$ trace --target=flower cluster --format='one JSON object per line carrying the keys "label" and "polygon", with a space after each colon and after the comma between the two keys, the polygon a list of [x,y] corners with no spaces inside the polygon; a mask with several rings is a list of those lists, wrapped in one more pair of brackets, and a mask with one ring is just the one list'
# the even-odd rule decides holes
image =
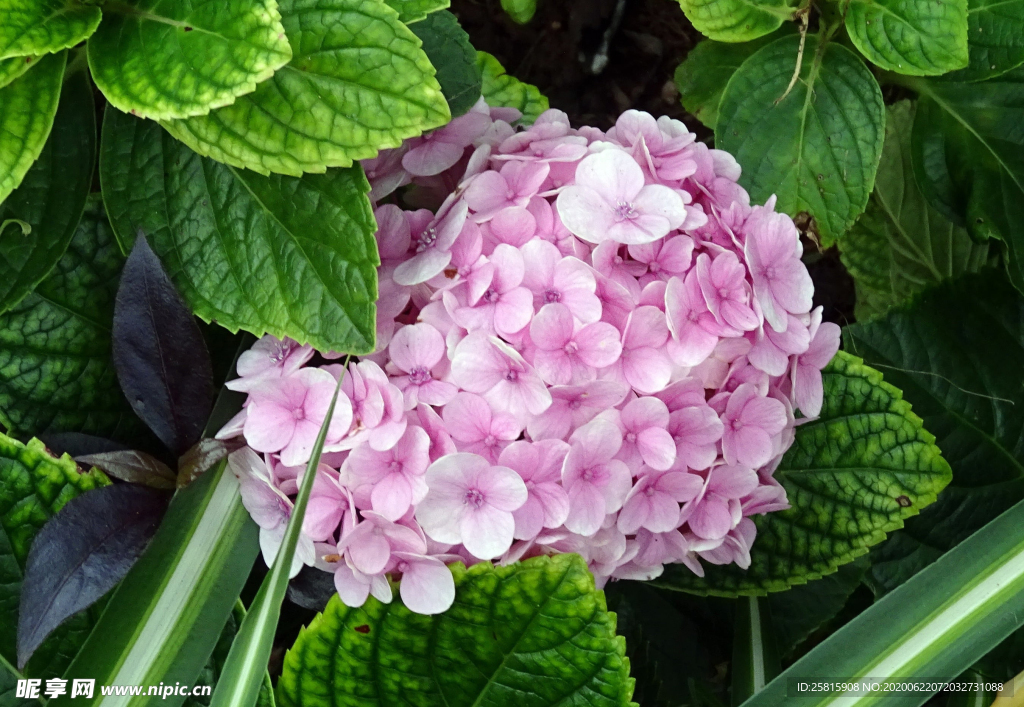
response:
{"label": "flower cluster", "polygon": [[268,563],[277,552],[299,483],[339,377],[342,383],[292,571],[306,564],[332,572],[343,602],[359,607],[370,594],[391,601],[391,578],[401,577],[401,597],[412,611],[435,614],[450,606],[455,592],[447,562],[509,561],[542,553],[575,552],[585,557],[597,580],[657,577],[666,563],[682,563],[701,576],[702,562],[748,566],[756,528],[749,516],[788,507],[785,491],[772,475],[801,421],[820,414],[823,368],[839,348],[839,329],[812,310],[812,282],[802,261],[799,235],[791,219],[774,211],[774,203],[751,206],[733,157],[702,144],[680,122],[628,110],[606,134],[594,128],[572,129],[564,113],[550,109],[529,128],[512,128],[518,112],[481,103],[445,127],[364,163],[377,204],[379,257],[378,351],[344,368],[328,353],[313,367],[311,347],[266,337],[240,358],[234,388],[248,393],[246,407],[219,436],[243,435],[248,446],[230,457],[247,507],[261,529],[261,544]]}

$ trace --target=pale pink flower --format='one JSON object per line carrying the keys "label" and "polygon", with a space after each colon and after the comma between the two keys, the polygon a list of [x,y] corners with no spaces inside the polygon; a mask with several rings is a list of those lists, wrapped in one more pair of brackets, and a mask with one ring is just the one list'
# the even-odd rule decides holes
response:
{"label": "pale pink flower", "polygon": [[500,244],[510,245],[518,248],[524,245],[532,239],[536,232],[536,221],[531,212],[525,207],[514,206],[503,209],[495,214],[491,220],[482,224],[480,228],[486,237],[487,251],[492,252],[495,247]]}
{"label": "pale pink flower", "polygon": [[680,511],[680,503],[693,500],[702,490],[705,482],[698,475],[680,471],[666,471],[664,472],[650,472],[641,476],[628,495],[618,516],[617,523],[619,530],[627,535],[635,533],[642,527],[654,533],[668,532],[676,528],[679,523]]}
{"label": "pale pink flower", "polygon": [[662,471],[670,469],[676,461],[676,442],[667,429],[670,422],[670,413],[664,402],[654,397],[633,398],[620,411],[615,409],[607,410],[599,415],[598,419],[608,420],[617,426],[622,434],[623,442],[617,458],[623,461],[636,473],[644,464],[656,471]]}
{"label": "pale pink flower", "polygon": [[720,323],[740,331],[750,331],[758,328],[760,321],[750,305],[751,293],[746,278],[746,270],[735,253],[727,250],[715,256],[714,261],[705,253],[698,256],[696,265],[697,279],[707,307]]}
{"label": "pale pink flower", "polygon": [[521,248],[525,269],[523,284],[534,294],[534,307],[538,312],[545,304],[560,303],[566,306],[577,320],[585,325],[601,319],[601,303],[595,294],[596,284],[594,273],[584,262],[574,257],[564,257],[555,245],[545,240],[534,239]]}
{"label": "pale pink flower", "polygon": [[456,292],[469,305],[475,304],[490,285],[495,267],[482,254],[483,241],[479,226],[468,220],[461,233],[451,248],[452,259],[442,272],[430,280],[429,284],[438,290],[434,297],[446,291]]}
{"label": "pale pink flower", "polygon": [[475,305],[459,307],[451,313],[456,323],[471,331],[483,331],[489,334],[497,333],[507,337],[525,328],[533,315],[533,294],[526,288],[521,286],[524,275],[523,257],[519,250],[506,244],[498,245],[489,258],[494,267],[492,280]]}
{"label": "pale pink flower", "polygon": [[547,176],[550,168],[546,163],[513,161],[507,163],[498,171],[487,171],[473,177],[466,188],[464,196],[465,202],[474,213],[474,219],[478,222],[489,220],[502,210],[511,207],[526,207],[532,197],[536,195]]}
{"label": "pale pink flower", "polygon": [[702,488],[697,496],[683,506],[679,522],[685,522],[695,535],[705,540],[716,540],[724,537],[742,520],[742,509],[740,499],[755,489],[758,484],[758,476],[752,469],[742,466],[721,465],[713,467],[708,471]]}
{"label": "pale pink flower", "polygon": [[467,205],[462,199],[454,199],[443,205],[436,216],[421,226],[423,219],[419,219],[414,225],[419,226],[421,230],[414,230],[411,247],[415,254],[396,267],[393,277],[398,284],[410,286],[425,282],[442,272],[451,260],[451,248],[464,226],[468,213]]}
{"label": "pale pink flower", "polygon": [[744,227],[747,233],[744,252],[751,273],[754,294],[768,323],[779,332],[785,331],[788,323],[785,313],[801,314],[809,311],[812,304],[813,284],[806,268],[800,260],[802,250],[797,229],[790,218],[784,214],[776,213],[767,207],[758,207],[748,219]]}
{"label": "pale pink flower", "polygon": [[544,306],[534,317],[530,325],[530,337],[536,348],[534,363],[543,380],[554,385],[579,384],[595,379],[598,370],[614,363],[623,352],[617,329],[603,321],[581,326],[575,321],[568,307],[560,303],[552,303]]}
{"label": "pale pink flower", "polygon": [[597,380],[581,386],[554,386],[550,388],[551,404],[542,414],[531,417],[528,423],[527,430],[531,439],[565,439],[578,428],[589,422],[601,412],[617,406],[627,395],[629,387],[613,381]]}
{"label": "pale pink flower", "polygon": [[525,484],[516,472],[504,466],[492,466],[485,458],[469,453],[458,453],[444,457],[430,465],[426,475],[429,492],[416,508],[416,518],[427,535],[439,542],[454,544],[460,543],[474,556],[481,559],[492,559],[501,555],[511,546],[515,524],[512,513],[526,502],[528,494]]}
{"label": "pale pink flower", "polygon": [[489,337],[482,333],[473,333],[461,341],[456,348],[452,361],[452,376],[455,383],[463,390],[483,395],[495,410],[506,411],[522,421],[532,415],[539,415],[551,405],[551,394],[536,373],[517,352],[493,337]]}
{"label": "pale pink flower", "polygon": [[741,569],[747,569],[751,564],[750,549],[756,537],[756,525],[748,518],[743,518],[726,536],[723,542],[713,549],[699,552],[700,557],[712,563],[720,565],[734,563]]}
{"label": "pale pink flower", "polygon": [[236,366],[238,377],[224,384],[230,390],[248,392],[265,379],[286,377],[299,370],[314,354],[313,346],[301,345],[289,338],[281,340],[269,334],[264,336],[239,356]]}
{"label": "pale pink flower", "polygon": [[694,366],[703,362],[712,352],[722,336],[734,335],[739,333],[718,323],[713,313],[708,309],[701,292],[696,271],[691,271],[684,279],[675,276],[668,282],[665,301],[668,326],[672,334],[675,346],[670,348],[670,353],[679,365]]}
{"label": "pale pink flower", "polygon": [[754,332],[754,341],[747,358],[751,364],[772,376],[783,376],[790,366],[790,356],[805,352],[810,344],[810,333],[807,324],[798,317],[787,313],[787,326],[784,332],[779,332],[766,322],[764,326]]}
{"label": "pale pink flower", "polygon": [[422,500],[428,491],[423,476],[429,464],[429,438],[421,428],[410,426],[391,450],[375,451],[367,444],[362,444],[353,449],[342,467],[340,480],[343,485],[351,489],[359,506],[365,509],[367,499],[371,508],[389,520],[398,520],[415,504]]}
{"label": "pale pink flower", "polygon": [[757,468],[767,463],[773,455],[772,438],[781,432],[787,421],[785,406],[777,400],[759,395],[754,385],[747,383],[741,385],[729,396],[722,419],[724,427],[722,442],[723,455],[727,464],[737,464]]}
{"label": "pale pink flower", "polygon": [[441,129],[433,131],[411,141],[412,148],[402,157],[402,165],[407,172],[415,176],[430,176],[439,174],[453,166],[461,159],[466,148],[485,133],[491,124],[489,115],[471,111],[454,119]]}
{"label": "pale pink flower", "polygon": [[457,448],[442,419],[432,407],[421,403],[415,410],[415,421],[428,435],[430,441],[429,456],[431,462],[435,461],[441,457],[456,452]]}
{"label": "pale pink flower", "polygon": [[402,167],[402,159],[407,149],[403,144],[400,148],[381,150],[375,158],[363,160],[360,163],[372,188],[369,195],[371,202],[377,202],[393,192],[398,188],[410,183],[410,176]]}
{"label": "pale pink flower", "polygon": [[592,535],[601,527],[606,515],[619,510],[632,484],[632,475],[624,462],[614,458],[622,445],[622,435],[614,425],[602,420],[595,420],[576,430],[571,439],[571,448],[567,455],[562,468],[562,483],[569,496],[570,510],[565,522],[566,529],[581,535]]}
{"label": "pale pink flower", "polygon": [[638,303],[639,292],[635,298],[625,287],[603,275],[598,274],[596,278],[597,286],[595,292],[602,305],[602,321],[609,323],[621,330],[625,325],[629,315]]}
{"label": "pale pink flower", "polygon": [[[288,466],[304,464],[309,458],[335,392],[337,382],[331,374],[319,368],[303,368],[286,377],[265,379],[251,390],[244,429],[246,441],[255,450],[268,453],[279,452],[282,463]],[[326,444],[338,442],[349,430],[352,420],[352,407],[346,395],[339,393],[333,416],[328,427]]]}
{"label": "pale pink flower", "polygon": [[829,322],[821,322],[821,309],[819,306],[812,314],[810,343],[807,351],[793,358],[791,377],[793,385],[793,402],[804,417],[813,418],[819,416],[823,403],[823,390],[822,369],[828,365],[839,349],[841,333],[839,325]]}
{"label": "pale pink flower", "polygon": [[378,226],[375,236],[382,267],[390,273],[393,269],[407,258],[411,244],[411,226],[406,212],[394,204],[385,204],[375,209],[374,216]]}
{"label": "pale pink flower", "polygon": [[444,340],[439,332],[429,324],[419,323],[400,328],[394,335],[388,349],[391,362],[403,375],[392,378],[394,384],[403,392],[405,410],[413,409],[420,401],[432,405],[444,405],[451,401],[457,392],[457,388],[453,384],[440,380],[435,370],[445,357],[446,349]]}
{"label": "pale pink flower", "polygon": [[604,241],[595,247],[591,254],[591,261],[595,270],[626,290],[634,301],[638,300],[642,289],[638,279],[646,273],[647,269],[646,263],[640,262],[623,256],[622,251],[625,246],[615,241]]}
{"label": "pale pink flower", "polygon": [[514,537],[523,540],[534,538],[545,528],[557,528],[564,523],[569,511],[569,498],[560,482],[561,469],[570,446],[562,440],[543,440],[536,442],[516,441],[502,451],[498,463],[517,472],[526,484],[528,496],[523,506],[513,512],[515,523]]}
{"label": "pale pink flower", "polygon": [[497,463],[499,454],[511,442],[517,439],[522,431],[522,427],[513,416],[506,413],[494,413],[486,400],[476,394],[461,392],[443,408],[442,415],[446,428],[455,441],[459,451],[470,452],[483,456],[491,463]]}
{"label": "pale pink flower", "polygon": [[567,187],[559,194],[556,204],[562,221],[571,232],[584,241],[599,243],[606,240],[627,244],[649,243],[663,237],[672,230],[680,227],[686,219],[685,203],[678,192],[659,184],[645,185],[642,170],[629,155],[618,150],[606,150],[588,156],[577,167],[575,184]]}
{"label": "pale pink flower", "polygon": [[655,120],[649,113],[633,110],[629,110],[622,114],[608,134],[609,139],[633,150],[634,156],[641,165],[645,166],[654,179],[665,181],[677,181],[693,175],[697,170],[696,161],[688,148],[697,138],[679,121],[674,121],[666,117]]}
{"label": "pale pink flower", "polygon": [[[338,481],[338,473],[322,462],[318,469],[308,501],[303,521],[303,532],[315,541],[323,541],[332,537],[340,524],[348,505],[348,495]],[[296,476],[296,484],[301,485],[301,474]]]}
{"label": "pale pink flower", "polygon": [[724,428],[723,422],[711,407],[702,401],[697,404],[678,408],[671,412],[668,430],[676,444],[677,466],[697,470],[707,469],[717,457],[717,442],[722,439]]}
{"label": "pale pink flower", "polygon": [[689,236],[680,235],[646,244],[628,246],[628,251],[631,257],[638,263],[646,266],[646,274],[640,277],[639,283],[642,287],[654,280],[662,280],[666,282],[674,276],[684,276],[691,266],[692,254],[694,246],[693,241]]}
{"label": "pale pink flower", "polygon": [[653,306],[640,306],[633,311],[627,320],[622,336],[622,350],[620,356],[601,376],[611,379],[624,382],[640,393],[649,394],[662,390],[671,380],[673,365],[665,349],[669,336],[665,313]]}

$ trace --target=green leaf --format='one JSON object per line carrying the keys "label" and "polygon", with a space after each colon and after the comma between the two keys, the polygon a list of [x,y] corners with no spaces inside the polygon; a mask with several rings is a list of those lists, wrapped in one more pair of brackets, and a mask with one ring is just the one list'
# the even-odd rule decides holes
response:
{"label": "green leaf", "polygon": [[92,197],[69,247],[48,277],[29,295],[0,318],[0,417],[8,427],[21,433],[76,431],[110,437],[139,426],[136,417],[121,393],[111,360],[111,331],[114,301],[124,260],[98,200]]}
{"label": "green leaf", "polygon": [[386,605],[371,597],[361,609],[349,609],[335,595],[325,610],[305,629],[286,656],[277,694],[282,707],[319,707],[415,704],[421,707],[487,705],[517,705],[524,707],[577,704],[597,707],[629,705],[633,686],[623,639],[615,636],[615,617],[607,612],[603,593],[596,590],[585,562],[577,555],[532,558],[503,568],[481,563],[467,569],[458,564],[452,566],[456,587],[455,603],[446,613],[430,616],[411,613],[398,599]]}
{"label": "green leaf", "polygon": [[853,44],[873,63],[884,69],[910,75],[938,75],[968,66],[968,41],[967,0],[935,0],[928,2],[913,0],[855,0],[849,4],[845,25]]}
{"label": "green leaf", "polygon": [[66,61],[66,51],[41,59],[32,68],[0,90],[0,205],[19,185],[44,148],[51,131],[57,111]]}
{"label": "green leaf", "polygon": [[208,115],[163,123],[166,130],[197,152],[224,163],[266,174],[275,172],[299,176],[304,172],[324,172],[327,167],[351,166],[353,161],[376,156],[378,149],[398,147],[403,140],[448,122],[450,115],[432,66],[414,34],[400,22],[392,9],[377,0],[281,0],[282,21],[295,52],[292,60],[252,93]]}
{"label": "green leaf", "polygon": [[501,0],[502,9],[506,12],[513,21],[519,24],[526,24],[532,19],[536,11],[537,0]]}
{"label": "green leaf", "polygon": [[705,578],[697,577],[683,565],[669,565],[656,583],[671,588],[723,596],[760,594],[779,590],[833,573],[838,567],[862,555],[930,503],[950,480],[951,472],[934,441],[900,391],[882,379],[882,374],[841,351],[824,371],[824,404],[819,418],[797,427],[795,440],[773,476],[785,487],[791,508],[754,517],[758,535],[751,550],[751,566],[745,571],[734,565],[705,565]]}
{"label": "green leaf", "polygon": [[482,95],[490,106],[510,107],[519,110],[523,115],[518,124],[532,124],[540,114],[549,109],[549,102],[536,86],[524,83],[506,73],[504,68],[494,56],[482,51],[477,51],[477,64],[482,74]]}
{"label": "green leaf", "polygon": [[984,83],[959,83],[905,78],[900,81],[921,94],[914,126],[912,144],[915,176],[923,192],[935,208],[967,229],[976,240],[995,238],[1004,240],[1010,277],[1018,289],[1024,288],[1024,137],[1018,127],[1024,105],[1024,71],[1016,70]]}
{"label": "green leaf", "polygon": [[97,687],[91,699],[67,695],[49,700],[48,707],[104,705],[139,707],[143,705],[178,707],[184,696],[103,696],[97,686],[115,684],[155,685],[159,683],[195,685],[220,636],[259,550],[257,528],[242,504],[237,481],[222,462],[175,495],[165,518],[148,548],[111,596],[108,606],[80,652],[63,676],[66,680],[95,678]]}
{"label": "green leaf", "polygon": [[42,58],[41,56],[21,56],[8,59],[0,60],[0,88],[3,88],[25,73],[30,68]]}
{"label": "green leaf", "polygon": [[16,697],[17,681],[25,677],[0,655],[0,707],[40,707],[46,703],[43,699],[29,699]]}
{"label": "green leaf", "polygon": [[[22,300],[53,268],[68,247],[83,212],[93,177],[96,147],[95,111],[92,92],[84,65],[69,73],[61,92],[61,99],[52,130],[38,158],[25,175],[21,184],[0,206],[0,225],[12,219],[29,225],[29,233],[24,233],[24,227],[0,229],[0,312],[4,312]],[[11,89],[37,72],[53,70],[48,64],[57,62],[57,70],[63,71],[64,55],[47,56],[32,70],[0,93]]]}
{"label": "green leaf", "polygon": [[[273,648],[281,612],[281,606],[286,594],[295,553],[326,438],[332,420],[341,385],[349,360],[346,356],[336,387],[317,436],[279,548],[269,572],[264,579],[233,642],[211,700],[212,707],[253,707],[264,685],[268,662]],[[263,463],[255,453],[248,450],[259,465]]]}
{"label": "green leaf", "polygon": [[855,280],[857,292],[856,319],[865,321],[901,304],[926,287],[971,272],[977,272],[992,260],[989,245],[975,243],[963,228],[953,224],[931,207],[917,186],[913,173],[911,143],[911,131],[915,113],[915,103],[903,101],[887,109],[886,136],[874,191],[866,211],[843,239],[841,250],[842,261]]}
{"label": "green leaf", "polygon": [[[845,707],[861,707],[883,704],[887,707],[918,707],[943,684],[940,675],[950,680],[992,649],[1024,621],[1024,536],[1019,531],[1024,521],[1024,502],[999,516],[923,572],[878,601],[783,672],[760,693],[745,703],[745,707],[812,707],[841,704]],[[890,682],[931,682],[933,689],[869,691],[849,694],[793,690],[793,681],[829,681],[838,678],[844,681]]]}
{"label": "green leaf", "polygon": [[437,78],[448,104],[452,117],[458,117],[469,111],[481,96],[482,73],[476,62],[476,51],[470,42],[469,36],[462,28],[454,14],[447,11],[437,11],[411,28],[423,44],[423,50],[437,71]]}
{"label": "green leaf", "polygon": [[[57,459],[49,454],[41,441],[34,439],[25,444],[0,434],[0,657],[13,664],[16,659],[16,635],[21,583],[31,543],[39,529],[71,499],[89,490],[111,483],[102,472],[94,469],[86,473],[81,473],[69,455]],[[97,616],[93,614],[76,617],[56,632],[40,649],[41,653],[29,663],[26,673],[34,676],[61,657],[56,648],[70,649],[72,654],[84,641],[83,628],[86,632]],[[63,655],[64,664],[53,666],[58,670],[67,665],[68,655]],[[53,677],[55,673],[50,672],[44,677]]]}
{"label": "green leaf", "polygon": [[679,0],[685,14],[696,29],[710,39],[723,42],[745,42],[767,35],[779,28],[783,22],[792,18],[795,8],[790,0]]}
{"label": "green leaf", "polygon": [[740,598],[736,603],[736,619],[734,625],[734,648],[731,668],[732,678],[732,704],[736,707],[748,698],[764,689],[765,685],[781,671],[770,605],[765,598],[751,596]]}
{"label": "green leaf", "polygon": [[161,0],[109,0],[103,3],[103,21],[88,41],[88,59],[94,80],[109,102],[122,111],[153,119],[173,119],[206,114],[212,109],[232,104],[237,97],[253,92],[258,84],[268,79],[291,59],[292,54],[275,0],[192,0],[186,3]]}
{"label": "green leaf", "polygon": [[843,46],[832,43],[819,47],[817,36],[808,36],[799,80],[781,101],[795,69],[800,38],[794,35],[778,39],[749,57],[730,79],[722,98],[715,130],[716,146],[733,154],[743,169],[740,182],[750,193],[752,202],[762,203],[773,194],[778,194],[778,209],[794,216],[804,211],[813,216],[826,246],[848,229],[864,209],[873,188],[884,137],[884,105],[877,81],[859,58]]}
{"label": "green leaf", "polygon": [[87,38],[95,31],[101,20],[101,11],[99,7],[74,0],[0,0],[0,16],[4,17],[0,28],[0,59],[52,53],[74,46]]}
{"label": "green leaf", "polygon": [[680,91],[682,105],[705,125],[713,129],[718,119],[720,102],[727,83],[747,58],[760,49],[775,40],[783,33],[792,33],[795,29],[793,25],[787,23],[776,33],[748,42],[736,44],[706,40],[699,43],[688,53],[684,61],[677,67],[674,77],[675,82]]}
{"label": "green leaf", "polygon": [[[237,600],[210,658],[197,679],[195,685],[215,686],[218,682],[233,642],[247,613],[241,600]],[[275,707],[273,688],[269,674],[265,669],[263,683],[254,707]],[[212,696],[187,696],[182,707],[208,707]]]}
{"label": "green leaf", "polygon": [[416,22],[421,20],[431,13],[450,7],[450,0],[384,0],[387,4],[398,12],[400,21],[407,24]]}
{"label": "green leaf", "polygon": [[109,218],[124,250],[131,246],[139,229],[143,230],[177,288],[195,313],[232,331],[243,329],[259,335],[267,333],[311,343],[320,351],[369,352],[374,348],[377,250],[374,235],[376,224],[366,195],[370,188],[359,166],[296,178],[277,176],[265,177],[202,158],[165,133],[158,125],[109,109],[105,115],[99,171]]}
{"label": "green leaf", "polygon": [[993,270],[964,277],[923,293],[909,305],[891,312],[883,319],[846,328],[846,346],[886,372],[886,377],[901,389],[932,432],[953,470],[953,480],[937,502],[872,552],[873,565],[869,577],[877,593],[890,590],[1024,497],[1024,389],[1021,385],[1021,362],[1024,358],[1024,297],[1014,290],[1001,273]]}
{"label": "green leaf", "polygon": [[998,76],[1024,64],[1024,0],[968,0],[968,40],[969,62],[967,67],[946,77],[958,81],[980,81]]}

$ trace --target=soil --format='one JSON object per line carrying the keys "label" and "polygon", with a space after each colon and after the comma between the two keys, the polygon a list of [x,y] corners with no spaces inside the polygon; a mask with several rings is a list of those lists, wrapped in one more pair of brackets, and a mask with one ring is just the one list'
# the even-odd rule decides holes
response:
{"label": "soil", "polygon": [[[590,125],[604,129],[611,127],[620,113],[631,108],[682,120],[700,139],[712,144],[713,133],[683,109],[673,78],[676,68],[703,36],[689,23],[675,0],[625,0],[620,23],[614,22],[618,0],[539,0],[535,17],[526,25],[515,24],[501,9],[500,0],[451,0],[451,11],[456,14],[475,47],[493,54],[511,75],[537,86],[549,99],[551,105],[567,113],[573,125]],[[822,304],[824,319],[843,325],[854,321],[855,297],[852,278],[848,275],[835,248],[820,253],[812,242],[805,239],[805,260],[815,284],[815,305]],[[592,70],[605,42],[607,61],[597,74]]]}

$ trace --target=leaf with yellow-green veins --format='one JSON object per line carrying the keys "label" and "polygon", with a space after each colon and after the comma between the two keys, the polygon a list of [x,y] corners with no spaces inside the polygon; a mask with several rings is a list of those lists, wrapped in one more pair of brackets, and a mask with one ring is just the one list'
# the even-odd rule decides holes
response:
{"label": "leaf with yellow-green veins", "polygon": [[468,569],[458,564],[451,566],[457,588],[453,606],[444,613],[431,616],[412,613],[398,598],[386,605],[371,597],[361,609],[348,608],[334,595],[324,611],[300,635],[286,657],[278,686],[278,701],[284,707],[371,707],[412,704],[422,707],[550,707],[554,705],[586,705],[590,707],[629,707],[633,688],[624,640],[615,634],[615,616],[607,611],[603,592],[596,590],[586,564],[577,554],[535,558],[500,568],[483,562]]}
{"label": "leaf with yellow-green veins", "polygon": [[786,20],[791,19],[796,8],[792,0],[679,0],[685,14],[697,30],[712,40],[724,42],[743,42],[752,40],[768,34],[779,28]]}
{"label": "leaf with yellow-green veins", "polygon": [[0,0],[0,59],[57,52],[74,46],[87,38],[95,31],[101,20],[101,9],[96,5],[74,0]]}
{"label": "leaf with yellow-green veins", "polygon": [[515,108],[523,114],[519,123],[528,125],[533,123],[541,113],[549,109],[549,101],[536,86],[522,82],[506,73],[505,69],[494,56],[486,52],[477,51],[477,64],[482,74],[482,94],[489,106],[496,106]]}
{"label": "leaf with yellow-green veins", "polygon": [[[16,652],[16,636],[21,583],[31,543],[39,529],[70,500],[87,491],[110,484],[109,480],[101,471],[94,469],[86,473],[80,472],[72,458],[66,455],[58,459],[49,454],[42,442],[35,438],[25,444],[0,434],[0,656],[14,665]],[[68,644],[81,645],[97,616],[81,614],[57,631],[40,649],[40,657],[51,663],[54,670],[61,671],[75,654]],[[40,660],[29,661],[26,672],[34,676],[40,674],[53,678],[50,665],[40,665]]]}
{"label": "leaf with yellow-green veins", "polygon": [[773,476],[785,488],[791,508],[753,517],[758,532],[750,553],[750,568],[705,563],[705,577],[699,578],[682,564],[668,565],[657,585],[698,593],[729,596],[759,594],[782,590],[835,572],[838,567],[862,555],[932,502],[952,478],[951,469],[920,419],[903,399],[901,391],[883,381],[882,373],[863,364],[860,359],[840,351],[823,373],[824,404],[819,418],[797,426],[795,440]]}
{"label": "leaf with yellow-green veins", "polygon": [[446,9],[450,7],[450,0],[384,0],[387,4],[399,12],[399,19],[404,23],[412,23],[423,19],[428,15],[437,11]]}
{"label": "leaf with yellow-green veins", "polygon": [[27,71],[0,89],[0,204],[18,186],[42,151],[52,128],[59,100],[66,62],[66,51],[44,57]]}
{"label": "leaf with yellow-green veins", "polygon": [[481,71],[476,62],[476,52],[466,31],[462,29],[455,15],[448,11],[437,11],[410,28],[422,42],[422,47],[437,72],[436,76],[449,107],[452,117],[458,117],[469,111],[481,97]]}
{"label": "leaf with yellow-green veins", "polygon": [[250,95],[239,98],[234,104],[200,117],[162,122],[166,130],[200,154],[224,163],[266,174],[273,172],[297,176],[305,172],[323,173],[328,167],[349,166],[356,160],[374,157],[380,149],[398,147],[403,140],[446,123],[451,117],[434,69],[413,32],[400,21],[396,11],[379,0],[282,0],[280,7],[283,23],[294,52],[292,60]]}
{"label": "leaf with yellow-green veins", "polygon": [[93,78],[110,103],[121,110],[143,117],[166,120],[207,114],[213,109],[232,104],[238,97],[252,92],[292,58],[292,53],[275,0],[109,0],[103,4],[103,21],[88,41],[88,58]]}
{"label": "leaf with yellow-green veins", "polygon": [[25,73],[29,69],[42,57],[40,56],[23,56],[0,60],[0,88],[3,88]]}
{"label": "leaf with yellow-green veins", "polygon": [[884,69],[907,75],[939,75],[968,65],[968,27],[967,0],[931,0],[924,2],[917,0],[856,0],[850,3],[846,14],[845,25],[852,42],[871,62]]}

